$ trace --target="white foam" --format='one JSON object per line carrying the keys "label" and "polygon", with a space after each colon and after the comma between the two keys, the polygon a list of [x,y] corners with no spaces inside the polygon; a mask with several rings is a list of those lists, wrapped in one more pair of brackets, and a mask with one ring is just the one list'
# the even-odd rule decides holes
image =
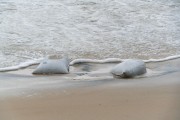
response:
{"label": "white foam", "polygon": [[175,56],[170,56],[165,58],[159,59],[154,59],[144,60],[145,63],[154,62],[161,62],[175,59],[180,58],[180,55],[173,55]]}
{"label": "white foam", "polygon": [[[70,62],[71,67],[72,66],[76,64],[87,63],[101,63],[99,64],[108,63],[122,62],[129,59],[112,58],[109,58],[107,59],[100,60],[96,59],[76,59]],[[39,58],[41,59],[30,60],[26,62],[20,64],[16,66],[7,67],[3,68],[0,68],[0,72],[13,71],[28,67],[29,66],[39,64],[43,59],[44,58]],[[171,60],[180,58],[180,55],[174,55],[176,56],[171,56],[164,58],[159,59],[155,59],[143,60],[145,63],[156,62],[161,62]]]}
{"label": "white foam", "polygon": [[[100,60],[96,59],[76,59],[70,62],[70,65],[78,64],[83,63],[111,63],[118,62],[122,62],[126,60],[129,60],[127,59],[113,58],[109,58],[107,59]],[[154,62],[161,62],[170,60],[180,58],[180,55],[174,55],[176,56],[171,56],[164,58],[159,59],[155,59],[143,60],[145,63]]]}
{"label": "white foam", "polygon": [[124,60],[125,59],[115,58],[110,58],[101,60],[95,59],[76,59],[70,62],[70,65],[78,64],[83,63],[108,63],[119,62],[123,62]]}
{"label": "white foam", "polygon": [[180,17],[179,12],[180,5],[178,0],[132,0],[103,0],[105,1],[99,0],[48,0],[0,0],[0,66],[5,67],[19,63],[21,61],[25,61],[30,58],[39,58],[51,54],[57,54],[67,53],[74,59],[78,57],[81,58],[92,58],[97,58],[101,59],[113,57],[121,58],[134,57],[145,58],[150,56],[154,57],[167,56],[174,54],[180,54],[180,36],[179,32],[180,30],[179,21]]}
{"label": "white foam", "polygon": [[13,71],[17,70],[28,67],[29,66],[39,64],[42,59],[41,57],[41,59],[31,60],[30,60],[26,62],[24,62],[16,66],[7,67],[3,68],[0,68],[0,72]]}

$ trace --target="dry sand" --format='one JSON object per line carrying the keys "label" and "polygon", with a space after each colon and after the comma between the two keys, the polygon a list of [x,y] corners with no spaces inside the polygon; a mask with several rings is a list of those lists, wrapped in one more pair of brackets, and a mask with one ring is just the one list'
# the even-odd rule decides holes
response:
{"label": "dry sand", "polygon": [[[176,59],[178,60],[174,60],[158,63],[150,63],[146,66],[154,71],[167,71],[162,74],[155,76],[146,77],[131,79],[116,79],[110,78],[94,80],[81,80],[71,80],[66,78],[77,77],[73,74],[65,77],[59,76],[33,76],[30,74],[25,74],[21,77],[22,71],[26,71],[26,70],[16,72],[4,73],[0,74],[1,82],[2,84],[6,84],[2,81],[8,80],[12,82],[16,82],[21,83],[18,88],[13,88],[14,84],[10,84],[12,88],[6,89],[1,87],[0,96],[0,120],[180,120],[180,70],[179,72],[180,64],[180,60]],[[31,82],[35,82],[28,87],[27,84],[33,83]],[[26,87],[21,87],[22,85],[26,85]],[[38,85],[34,84],[39,81]],[[22,92],[25,94],[17,94]],[[10,85],[8,82],[7,86]],[[76,66],[76,71],[78,68]]]}

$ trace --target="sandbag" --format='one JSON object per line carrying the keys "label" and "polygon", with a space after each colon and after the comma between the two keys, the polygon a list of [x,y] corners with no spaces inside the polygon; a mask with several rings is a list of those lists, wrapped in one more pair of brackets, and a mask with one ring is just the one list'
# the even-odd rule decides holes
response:
{"label": "sandbag", "polygon": [[39,65],[33,72],[33,74],[65,74],[69,73],[69,60],[67,58],[59,59],[51,59],[47,58],[43,60]]}
{"label": "sandbag", "polygon": [[127,60],[115,66],[111,71],[111,72],[115,77],[126,78],[130,78],[134,77],[138,75],[142,75],[142,74],[146,73],[146,68],[145,64],[142,60],[138,60],[130,59],[128,60]]}

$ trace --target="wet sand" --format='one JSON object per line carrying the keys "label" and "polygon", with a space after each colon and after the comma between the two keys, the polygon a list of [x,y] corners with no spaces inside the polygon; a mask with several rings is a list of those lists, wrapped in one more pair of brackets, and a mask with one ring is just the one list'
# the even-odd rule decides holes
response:
{"label": "wet sand", "polygon": [[[83,66],[77,66],[72,70],[74,73],[67,76],[34,76],[29,74],[32,69],[25,70],[0,74],[0,81],[2,85],[11,86],[7,89],[1,87],[0,92],[0,120],[71,120],[144,120],[180,120],[180,113],[179,115],[180,108],[180,70],[179,72],[180,65],[180,59],[168,61],[157,63],[148,63],[146,68],[156,71],[164,71],[163,74],[156,75],[147,77],[143,77],[131,79],[116,79],[112,78],[108,75],[102,79],[106,72],[101,73],[99,72],[95,72],[89,76],[94,77],[94,79],[89,79],[87,76],[83,78],[82,72],[85,70]],[[89,70],[97,71],[105,65],[88,65],[92,67]],[[80,76],[76,77],[75,71],[82,69]],[[11,84],[3,82],[9,80]],[[13,87],[18,83],[18,87]],[[24,75],[22,75],[22,71],[24,71]],[[15,85],[11,82],[17,83]],[[108,64],[105,68],[108,68]]]}

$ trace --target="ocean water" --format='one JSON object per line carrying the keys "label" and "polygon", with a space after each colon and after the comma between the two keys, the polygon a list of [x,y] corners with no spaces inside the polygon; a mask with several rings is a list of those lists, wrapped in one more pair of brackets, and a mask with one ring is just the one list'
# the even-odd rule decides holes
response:
{"label": "ocean water", "polygon": [[180,55],[180,0],[0,0],[0,68],[17,65],[27,61],[42,58],[46,56],[54,54],[62,56],[67,55],[72,59],[83,58],[97,59],[116,58],[124,59],[133,58],[145,59],[156,58],[162,58],[174,55]]}

